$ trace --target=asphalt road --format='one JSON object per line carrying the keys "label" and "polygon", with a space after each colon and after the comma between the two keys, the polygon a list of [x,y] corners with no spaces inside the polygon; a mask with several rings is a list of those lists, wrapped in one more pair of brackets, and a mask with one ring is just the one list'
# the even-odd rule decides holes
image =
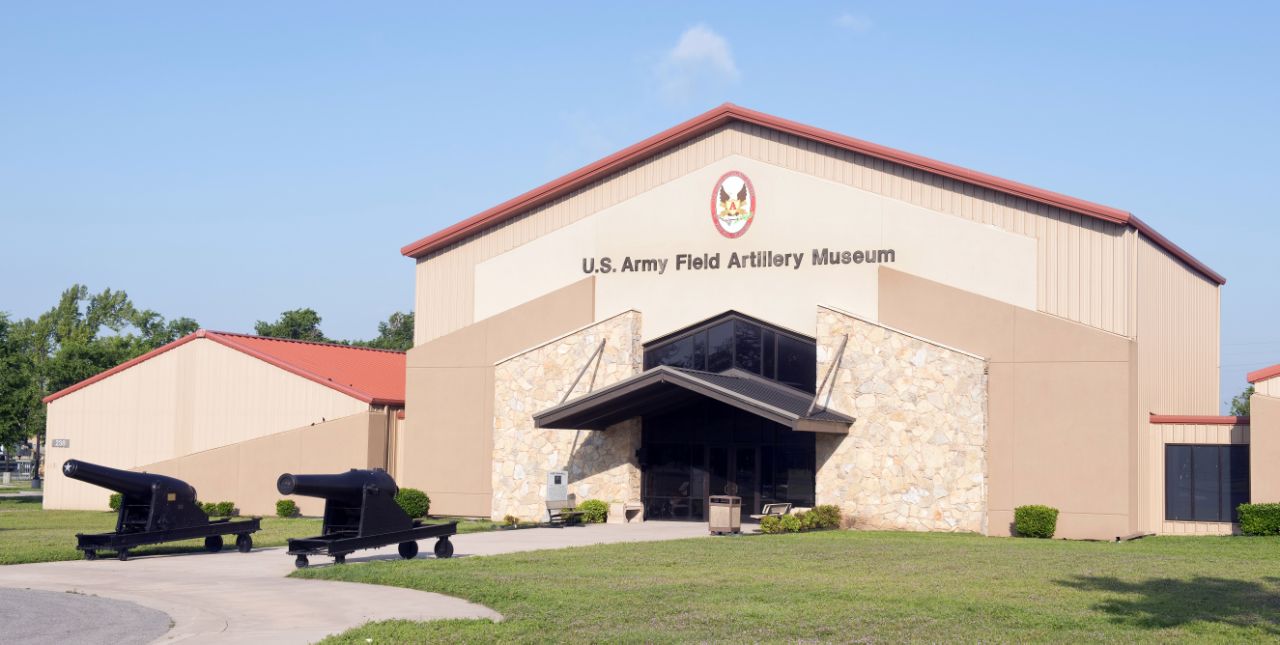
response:
{"label": "asphalt road", "polygon": [[172,621],[166,613],[130,602],[91,595],[72,593],[0,588],[0,641],[29,645],[61,645],[69,643],[80,645],[128,645],[149,643],[169,631]]}

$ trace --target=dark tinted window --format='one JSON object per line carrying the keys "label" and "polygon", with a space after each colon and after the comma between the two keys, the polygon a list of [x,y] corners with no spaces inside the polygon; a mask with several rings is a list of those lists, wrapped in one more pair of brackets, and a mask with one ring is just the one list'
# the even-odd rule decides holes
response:
{"label": "dark tinted window", "polygon": [[775,358],[776,346],[776,333],[768,329],[763,329],[762,359],[763,357],[762,366],[763,366],[762,375],[773,380],[776,376],[776,362]]}
{"label": "dark tinted window", "polygon": [[736,321],[734,326],[735,332],[735,366],[741,369],[758,374],[761,370],[761,327],[742,321]]}
{"label": "dark tinted window", "polygon": [[733,353],[734,343],[733,324],[730,320],[710,328],[707,332],[708,353],[706,370],[712,372],[718,372],[730,369],[733,365]]}
{"label": "dark tinted window", "polygon": [[1166,464],[1165,487],[1166,508],[1165,515],[1167,520],[1233,522],[1238,521],[1237,506],[1249,502],[1248,446],[1230,445],[1167,445],[1165,451]]}
{"label": "dark tinted window", "polygon": [[816,368],[816,349],[814,344],[801,341],[788,336],[779,334],[777,338],[777,380],[792,386],[811,392],[815,390]]}

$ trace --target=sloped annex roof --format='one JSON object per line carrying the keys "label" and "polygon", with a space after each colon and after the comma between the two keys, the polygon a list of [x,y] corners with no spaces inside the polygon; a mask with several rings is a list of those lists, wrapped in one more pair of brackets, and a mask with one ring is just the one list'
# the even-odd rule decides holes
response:
{"label": "sloped annex roof", "polygon": [[855,419],[814,405],[813,395],[745,371],[735,369],[720,373],[664,366],[659,366],[589,394],[534,414],[535,427],[542,428],[602,430],[625,419],[676,408],[698,398],[709,398],[800,431],[845,434]]}
{"label": "sloped annex roof", "polygon": [[1247,374],[1246,378],[1247,382],[1254,384],[1280,375],[1280,364],[1279,364],[1253,371]]}
{"label": "sloped annex roof", "polygon": [[199,338],[207,339],[266,362],[286,371],[331,388],[364,402],[376,405],[404,405],[406,360],[403,352],[212,331],[202,329],[45,397],[43,401],[48,403]]}
{"label": "sloped annex roof", "polygon": [[1216,284],[1225,284],[1226,279],[1129,212],[1005,179],[758,112],[729,103],[725,104],[604,158],[403,247],[400,252],[407,257],[418,258],[511,220],[530,210],[560,198],[636,163],[735,121],[765,127],[801,138],[1023,198],[1097,219],[1130,226]]}

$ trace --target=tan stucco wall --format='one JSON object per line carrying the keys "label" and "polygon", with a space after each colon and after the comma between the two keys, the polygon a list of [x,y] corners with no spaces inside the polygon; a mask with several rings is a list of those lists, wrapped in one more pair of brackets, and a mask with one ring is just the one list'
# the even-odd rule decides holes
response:
{"label": "tan stucco wall", "polygon": [[858,528],[986,533],[987,408],[986,361],[978,357],[821,306],[817,313],[817,377],[827,385],[817,393],[823,407],[856,418],[847,435],[823,434],[816,435],[816,503],[838,505]]}
{"label": "tan stucco wall", "polygon": [[59,476],[63,461],[73,458],[118,468],[132,468],[205,451],[307,425],[368,411],[368,404],[207,339],[196,339],[49,403],[47,438],[69,440],[69,448],[47,448],[45,506],[54,509],[104,509],[110,491]]}
{"label": "tan stucco wall", "polygon": [[1256,394],[1250,398],[1251,430],[1250,460],[1251,494],[1251,501],[1257,503],[1280,503],[1280,397],[1275,397]]}
{"label": "tan stucco wall", "polygon": [[1016,505],[1045,504],[1060,508],[1057,536],[1071,538],[1110,538],[1135,531],[1139,486],[1134,459],[1138,437],[1133,343],[1128,339],[1054,317],[985,298],[887,268],[880,267],[880,323],[988,358],[988,532],[993,535],[1009,535]]}
{"label": "tan stucco wall", "polygon": [[[274,515],[276,501],[285,498],[276,490],[276,480],[282,473],[338,473],[353,468],[385,468],[386,414],[365,412],[311,426],[291,430],[171,460],[140,466],[137,470],[168,475],[182,479],[195,487],[200,500],[208,502],[233,501],[244,515]],[[291,495],[304,515],[323,515],[324,499]]]}
{"label": "tan stucco wall", "polygon": [[632,419],[599,431],[583,430],[535,429],[531,415],[641,373],[642,362],[641,315],[631,310],[530,349],[496,364],[495,375],[492,474],[493,498],[491,517],[497,521],[509,514],[522,519],[545,520],[548,472],[562,469],[569,473],[569,491],[580,500],[595,498],[608,502],[640,502],[640,472],[634,452],[640,447],[640,420]]}
{"label": "tan stucco wall", "polygon": [[398,479],[401,485],[424,489],[433,499],[433,513],[490,517],[492,494],[494,406],[494,366],[497,361],[594,322],[594,278],[588,278],[412,349],[407,355],[406,416],[399,443],[402,466]]}

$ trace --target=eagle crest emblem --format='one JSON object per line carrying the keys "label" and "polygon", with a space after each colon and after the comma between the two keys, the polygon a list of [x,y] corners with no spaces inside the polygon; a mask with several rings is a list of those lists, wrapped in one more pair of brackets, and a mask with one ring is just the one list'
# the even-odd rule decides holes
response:
{"label": "eagle crest emblem", "polygon": [[736,171],[729,171],[718,180],[713,191],[711,207],[713,223],[721,234],[729,238],[737,238],[745,233],[753,221],[756,208],[756,194],[750,181],[743,173]]}

